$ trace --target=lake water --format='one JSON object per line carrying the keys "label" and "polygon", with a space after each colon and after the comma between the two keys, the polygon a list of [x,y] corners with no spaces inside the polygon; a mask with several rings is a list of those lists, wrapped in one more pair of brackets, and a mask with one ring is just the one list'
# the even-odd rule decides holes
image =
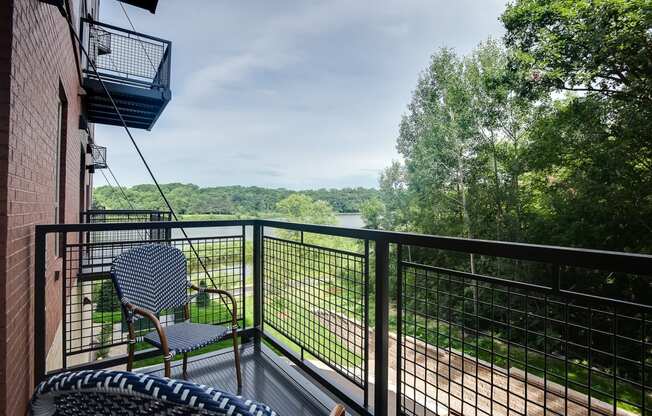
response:
{"label": "lake water", "polygon": [[[215,227],[187,228],[186,231],[187,235],[192,238],[210,237],[234,235],[240,235],[242,226],[230,226],[228,227]],[[345,214],[337,214],[337,225],[339,226],[351,228],[360,228],[364,226],[364,221],[359,213],[347,213]],[[173,238],[182,238],[183,235],[180,229],[173,229],[172,234]],[[246,237],[248,240],[252,238],[252,227],[246,227]]]}

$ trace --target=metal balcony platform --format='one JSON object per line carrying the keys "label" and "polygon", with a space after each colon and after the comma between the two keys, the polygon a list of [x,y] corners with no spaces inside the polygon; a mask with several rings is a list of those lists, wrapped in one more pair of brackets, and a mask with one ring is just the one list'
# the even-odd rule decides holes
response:
{"label": "metal balcony platform", "polygon": [[[335,402],[308,379],[290,365],[288,361],[277,355],[263,344],[258,348],[251,342],[241,346],[241,359],[243,382],[242,390],[239,395],[266,404],[281,415],[309,416],[328,415]],[[189,358],[188,371],[188,380],[200,384],[237,394],[234,361],[232,348],[226,349]],[[162,364],[135,370],[141,372],[163,376]],[[172,377],[181,378],[181,361],[174,361],[172,368]]]}
{"label": "metal balcony platform", "polygon": [[[127,86],[113,82],[105,81],[104,83],[112,97],[128,127],[151,130],[157,120],[172,97],[170,90],[150,90],[132,86]],[[99,124],[112,125],[123,125],[99,80],[87,78],[82,82],[87,94],[84,100],[88,121]]]}
{"label": "metal balcony platform", "polygon": [[[90,20],[83,19],[84,27],[82,45],[89,55],[83,59],[83,86],[85,90],[84,103],[88,122],[111,125],[122,125],[122,120],[130,127],[151,130],[171,98],[170,82],[171,52],[171,43],[166,40]],[[115,107],[111,101],[110,96],[113,100]]]}

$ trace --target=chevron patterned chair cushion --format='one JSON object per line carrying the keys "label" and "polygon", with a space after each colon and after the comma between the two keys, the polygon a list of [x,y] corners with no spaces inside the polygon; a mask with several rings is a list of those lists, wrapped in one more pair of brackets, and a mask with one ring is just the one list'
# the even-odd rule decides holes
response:
{"label": "chevron patterned chair cushion", "polygon": [[116,285],[118,296],[123,303],[129,303],[157,314],[166,309],[171,309],[185,305],[189,299],[187,290],[188,286],[186,267],[186,259],[183,253],[176,247],[159,244],[146,244],[131,249],[117,256],[113,261],[111,273]]}
{"label": "chevron patterned chair cushion", "polygon": [[76,372],[65,372],[52,377],[38,385],[31,401],[30,412],[33,416],[112,415],[135,415],[152,416],[175,415],[222,415],[245,416],[273,416],[277,414],[267,406],[232,394],[186,381],[122,371],[89,370]]}
{"label": "chevron patterned chair cushion", "polygon": [[[229,335],[231,329],[227,327],[212,325],[183,322],[162,328],[167,337],[169,350],[172,355],[176,354],[190,352],[213,343]],[[144,336],[144,340],[158,348],[162,348],[157,331],[153,331]]]}

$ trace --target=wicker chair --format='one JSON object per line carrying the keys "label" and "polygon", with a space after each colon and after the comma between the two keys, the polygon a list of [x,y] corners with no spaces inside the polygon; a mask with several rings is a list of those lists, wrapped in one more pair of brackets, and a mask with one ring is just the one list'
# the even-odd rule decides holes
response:
{"label": "wicker chair", "polygon": [[[111,275],[129,327],[128,371],[132,370],[136,341],[145,341],[160,349],[164,359],[165,376],[170,378],[170,363],[176,354],[183,353],[183,378],[187,378],[187,360],[189,352],[232,336],[234,352],[238,391],[240,391],[242,384],[237,334],[237,305],[235,299],[229,292],[218,289],[198,287],[187,280],[186,261],[184,254],[175,247],[158,244],[147,244],[129,250],[114,258]],[[202,292],[218,294],[230,300],[231,327],[191,323],[189,305],[194,296],[188,294],[188,289],[194,290],[196,295]],[[184,307],[184,322],[166,326],[162,326],[157,316],[162,310]],[[137,339],[133,320],[144,317],[153,323],[155,330]]]}
{"label": "wicker chair", "polygon": [[[30,414],[36,416],[119,415],[139,415],[148,416],[171,415],[212,415],[273,416],[277,414],[268,406],[228,393],[182,380],[176,380],[149,375],[120,371],[85,371],[61,373],[39,384],[31,400],[30,407]],[[344,408],[338,404],[331,412],[331,416],[344,416]]]}

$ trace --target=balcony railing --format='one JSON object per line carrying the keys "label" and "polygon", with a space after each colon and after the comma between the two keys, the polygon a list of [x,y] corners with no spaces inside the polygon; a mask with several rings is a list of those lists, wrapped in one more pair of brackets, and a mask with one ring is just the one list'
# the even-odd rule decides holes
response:
{"label": "balcony railing", "polygon": [[[162,39],[88,19],[82,19],[82,46],[89,54],[82,59],[84,79],[84,87],[87,93],[85,99],[88,120],[95,123],[121,125],[120,115],[130,127],[151,129],[153,125],[171,98],[170,86],[171,70],[171,42]],[[107,89],[120,113],[119,117],[107,93]]]}
{"label": "balcony railing", "polygon": [[93,65],[87,60],[84,69],[84,73],[87,77],[96,79],[101,78],[106,81],[149,89],[155,88],[164,89],[170,89],[170,63],[171,42],[162,39],[88,19],[82,19],[87,37],[86,47]]}
{"label": "balcony railing", "polygon": [[87,169],[92,173],[99,169],[105,169],[109,166],[107,164],[106,151],[107,151],[106,147],[97,145],[89,142],[87,152],[91,154],[91,164],[87,165]]}
{"label": "balcony railing", "polygon": [[[587,414],[610,415],[652,414],[652,332],[647,278],[652,274],[652,256],[292,223],[264,220],[223,221],[100,223],[36,226],[35,380],[68,368],[110,367],[127,362],[120,349],[127,341],[108,273],[113,257],[129,248],[154,241],[179,247],[186,255],[189,279],[198,284],[228,289],[238,300],[242,338],[263,342],[299,367],[317,388],[326,391],[360,414],[388,415],[471,414],[478,415]],[[50,237],[57,232],[64,236],[61,314],[63,330],[60,367],[46,369],[46,292]],[[139,232],[152,229],[167,230],[156,239],[78,241],[75,236],[89,232]],[[216,324],[228,319],[220,303],[197,297],[191,309],[191,318]],[[91,250],[102,256],[90,269],[82,264],[80,253]],[[619,292],[617,282],[627,280],[640,289],[640,293]],[[161,319],[169,323],[183,318],[176,310]],[[156,352],[145,348],[137,353],[139,359],[154,356]],[[204,272],[190,247],[191,243],[208,269]],[[182,226],[190,237],[185,240],[178,231]]]}

